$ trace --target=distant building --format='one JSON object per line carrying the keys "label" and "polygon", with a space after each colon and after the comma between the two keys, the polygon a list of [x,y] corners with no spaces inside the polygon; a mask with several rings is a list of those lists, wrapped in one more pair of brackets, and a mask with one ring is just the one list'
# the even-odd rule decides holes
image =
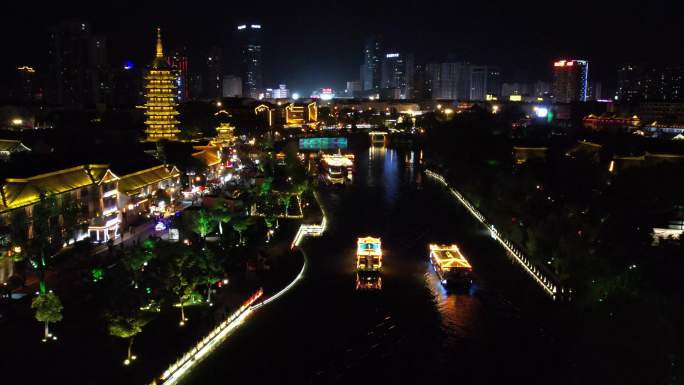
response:
{"label": "distant building", "polygon": [[189,77],[189,82],[188,80],[189,85],[190,99],[198,99],[202,97],[204,93],[204,83],[202,74],[198,73],[191,73]]}
{"label": "distant building", "polygon": [[684,67],[654,67],[642,65],[626,64],[618,68],[617,91],[616,89],[615,99],[620,102],[630,103],[644,101],[679,101],[684,100]]}
{"label": "distant building", "polygon": [[81,21],[71,20],[63,22],[51,30],[49,49],[50,63],[47,90],[47,100],[49,104],[62,106],[68,108],[91,108],[104,102],[108,88],[107,76],[106,43],[104,38],[92,35],[90,31],[90,24]]}
{"label": "distant building", "polygon": [[116,68],[111,71],[112,77],[112,88],[110,102],[115,108],[131,109],[144,103],[144,73],[143,69],[136,67],[129,61],[120,67]]}
{"label": "distant building", "polygon": [[170,140],[177,140],[180,130],[178,127],[179,122],[176,118],[178,114],[177,109],[176,76],[163,53],[163,50],[160,30],[158,27],[157,32],[156,54],[151,66],[146,77],[146,95],[145,114],[146,118],[145,122],[146,128],[145,132],[147,141]]}
{"label": "distant building", "polygon": [[223,97],[243,97],[242,86],[242,80],[240,77],[233,75],[227,75],[223,77]]}
{"label": "distant building", "polygon": [[272,94],[272,98],[275,99],[282,99],[289,98],[289,91],[286,86],[287,85],[281,84],[280,83],[279,88],[275,89],[273,89]]}
{"label": "distant building", "polygon": [[242,24],[237,26],[237,31],[240,44],[240,49],[242,57],[242,74],[243,85],[242,89],[245,97],[258,98],[260,91],[263,87],[262,80],[262,65],[261,24]]}
{"label": "distant building", "polygon": [[222,84],[223,80],[222,69],[222,53],[220,48],[216,47],[212,47],[206,61],[206,76],[205,80],[206,82],[204,90],[205,94],[205,97],[213,99],[222,97]]}
{"label": "distant building", "polygon": [[414,72],[411,90],[411,94],[409,99],[424,100],[431,98],[432,91],[431,80],[429,72],[427,70],[427,66],[423,64],[418,64],[414,66]]}
{"label": "distant building", "polygon": [[497,67],[485,66],[471,66],[470,71],[470,91],[469,100],[474,101],[483,101],[494,98],[498,98],[501,94],[500,73],[500,69]]}
{"label": "distant building", "polygon": [[190,96],[189,81],[189,60],[187,54],[182,51],[175,51],[169,58],[169,63],[176,73],[177,79],[176,83],[177,89],[178,101],[181,102],[189,100]]}
{"label": "distant building", "polygon": [[349,97],[356,97],[362,90],[362,85],[360,80],[354,80],[352,81],[348,81],[346,82],[345,95]]}
{"label": "distant building", "polygon": [[446,63],[427,64],[427,69],[429,79],[432,99],[468,100],[470,96],[470,64],[459,62],[448,62]]}
{"label": "distant building", "polygon": [[5,161],[9,159],[14,154],[22,152],[32,151],[19,140],[12,140],[0,139],[0,161]]}
{"label": "distant building", "polygon": [[39,88],[37,82],[36,70],[32,67],[28,66],[19,66],[16,71],[14,80],[10,90],[11,94],[10,93],[11,100],[21,103],[27,103],[42,99],[42,93]]}
{"label": "distant building", "polygon": [[381,72],[381,43],[379,37],[373,37],[366,39],[364,44],[363,57],[363,63],[361,66],[360,77],[364,91],[371,91],[378,92],[381,88],[382,75]]}
{"label": "distant building", "polygon": [[584,60],[559,60],[553,63],[553,96],[555,102],[560,103],[582,102],[587,101],[588,75],[588,62]]}
{"label": "distant building", "polygon": [[[382,61],[381,76],[381,89],[395,89],[399,91],[397,96],[395,91],[391,93],[395,99],[406,99],[411,97],[414,73],[414,62],[413,55],[395,52],[385,54]],[[381,92],[381,97],[383,96]]]}

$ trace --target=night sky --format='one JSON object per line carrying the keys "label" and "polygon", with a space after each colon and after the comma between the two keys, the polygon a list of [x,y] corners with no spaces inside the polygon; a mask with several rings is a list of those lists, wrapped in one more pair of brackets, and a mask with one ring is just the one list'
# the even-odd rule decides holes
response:
{"label": "night sky", "polygon": [[[590,77],[609,84],[614,81],[616,65],[627,61],[675,64],[684,63],[684,36],[679,13],[653,2],[633,4],[627,2],[600,5],[568,0],[536,3],[510,1],[502,4],[486,1],[463,2],[422,0],[409,2],[333,1],[281,1],[273,4],[261,1],[227,1],[211,4],[199,1],[170,2],[165,7],[161,1],[115,2],[52,2],[46,5],[27,1],[4,2],[0,10],[0,36],[3,53],[1,80],[17,65],[33,65],[39,70],[46,68],[48,28],[66,18],[76,18],[91,22],[92,31],[107,38],[109,63],[116,66],[129,58],[139,65],[147,65],[153,55],[155,26],[162,26],[166,47],[172,48],[184,45],[189,48],[191,72],[212,45],[231,47],[236,25],[244,21],[261,23],[263,29],[264,69],[265,86],[285,83],[295,91],[306,92],[324,86],[343,88],[345,81],[359,78],[363,37],[373,33],[381,33],[387,49],[414,52],[421,61],[444,60],[448,56],[481,64],[501,65],[505,81],[548,80],[553,59],[561,57],[581,58],[590,60]],[[227,62],[237,59],[238,52],[226,50]]]}

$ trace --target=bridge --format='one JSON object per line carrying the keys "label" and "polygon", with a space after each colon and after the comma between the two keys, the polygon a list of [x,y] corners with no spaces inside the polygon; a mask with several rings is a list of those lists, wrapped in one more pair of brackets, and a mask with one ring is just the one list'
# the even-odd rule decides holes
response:
{"label": "bridge", "polygon": [[386,145],[387,141],[387,137],[388,133],[387,132],[379,131],[371,131],[367,133],[370,137],[372,146],[373,145],[382,145],[382,146]]}

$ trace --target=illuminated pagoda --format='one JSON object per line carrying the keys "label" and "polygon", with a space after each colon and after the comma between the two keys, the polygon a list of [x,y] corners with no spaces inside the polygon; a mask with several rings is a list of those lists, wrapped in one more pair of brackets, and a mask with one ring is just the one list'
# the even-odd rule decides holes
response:
{"label": "illuminated pagoda", "polygon": [[151,66],[146,77],[146,101],[145,108],[146,122],[145,120],[147,141],[172,140],[178,140],[178,135],[181,131],[178,127],[179,121],[175,118],[179,114],[177,111],[176,75],[164,56],[163,52],[160,29],[157,28],[156,54]]}

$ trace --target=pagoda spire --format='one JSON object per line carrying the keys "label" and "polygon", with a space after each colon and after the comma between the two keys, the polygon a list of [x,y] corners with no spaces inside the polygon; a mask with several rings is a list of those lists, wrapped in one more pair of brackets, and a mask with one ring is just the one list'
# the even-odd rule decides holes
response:
{"label": "pagoda spire", "polygon": [[161,37],[161,30],[158,26],[157,30],[157,34],[156,51],[156,58],[162,58],[164,57],[163,53],[163,49]]}

